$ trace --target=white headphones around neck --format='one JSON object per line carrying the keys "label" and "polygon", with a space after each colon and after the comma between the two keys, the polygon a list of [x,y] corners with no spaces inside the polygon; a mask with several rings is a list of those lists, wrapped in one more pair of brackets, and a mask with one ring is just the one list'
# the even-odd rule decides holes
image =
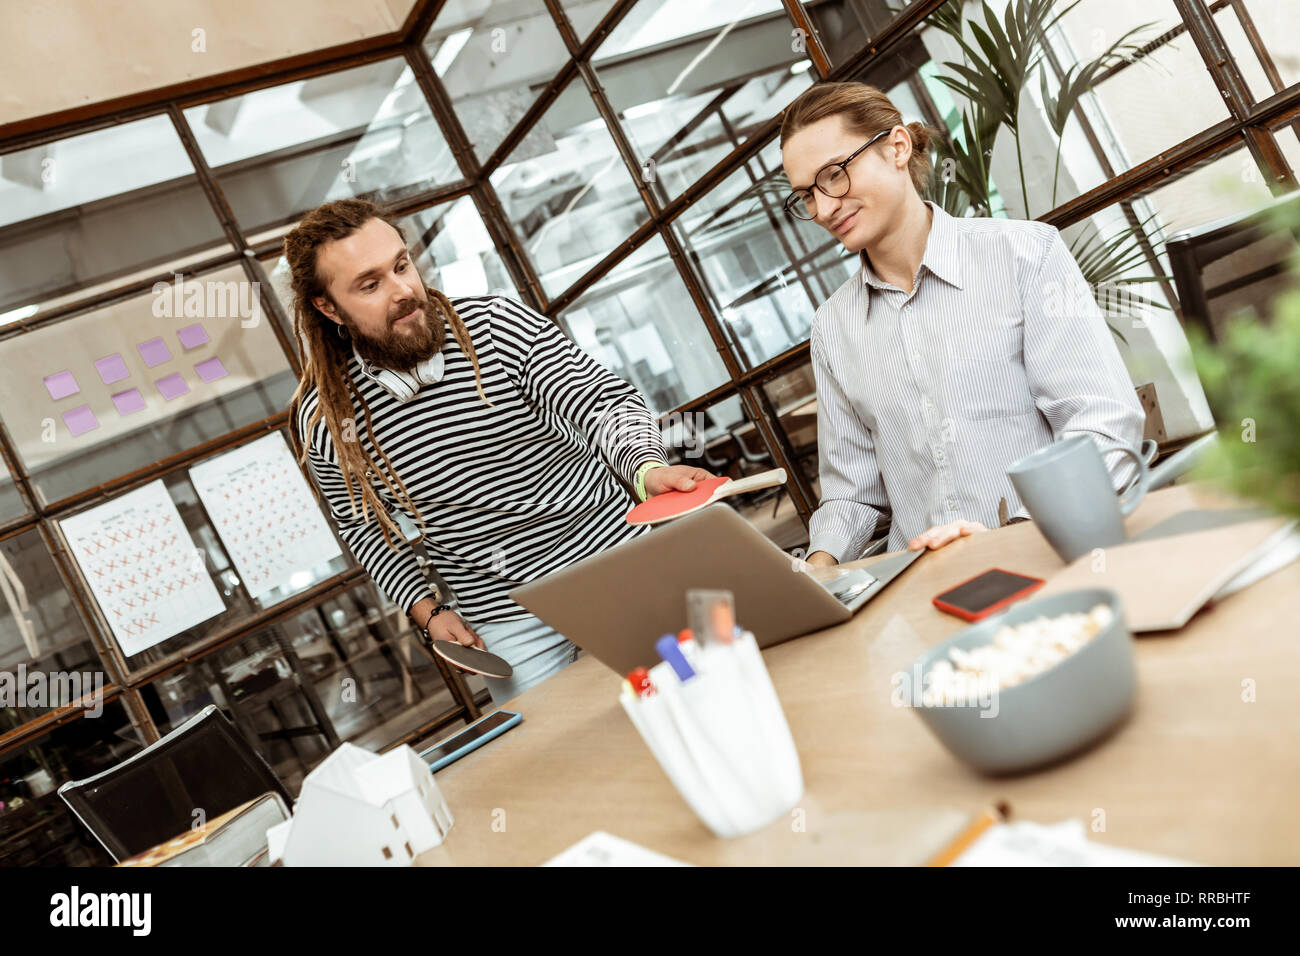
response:
{"label": "white headphones around neck", "polygon": [[353,350],[359,362],[364,375],[381,386],[398,401],[405,403],[414,398],[421,386],[434,384],[442,379],[446,367],[442,350],[410,370],[395,370],[373,364],[357,354],[354,346]]}

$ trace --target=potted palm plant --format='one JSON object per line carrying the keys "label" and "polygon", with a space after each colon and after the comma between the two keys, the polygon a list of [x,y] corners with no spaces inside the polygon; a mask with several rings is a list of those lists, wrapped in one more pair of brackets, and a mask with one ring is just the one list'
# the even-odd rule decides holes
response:
{"label": "potted palm plant", "polygon": [[[1064,69],[1054,91],[1047,77],[1055,71],[1046,68],[1050,33],[1080,0],[1063,4],[1055,0],[1010,0],[1001,18],[982,0],[971,17],[965,14],[965,0],[950,0],[927,18],[927,24],[951,38],[962,54],[961,61],[945,61],[935,78],[970,104],[959,112],[958,128],[937,142],[932,199],[953,216],[988,215],[995,207],[991,163],[994,145],[1001,135],[1009,136],[1014,144],[1024,216],[1033,217],[1025,171],[1021,118],[1022,101],[1036,73],[1046,122],[1056,142],[1049,209],[1056,207],[1061,165],[1061,146],[1069,119],[1106,71],[1141,52],[1136,37],[1154,24],[1143,24],[1124,33],[1099,55]],[[1134,272],[1146,259],[1146,219],[1107,235],[1091,232],[1080,235],[1069,246],[1105,314],[1136,318],[1142,309],[1169,307],[1134,290],[1139,285],[1168,277]],[[1123,341],[1124,335],[1112,325],[1112,331]]]}

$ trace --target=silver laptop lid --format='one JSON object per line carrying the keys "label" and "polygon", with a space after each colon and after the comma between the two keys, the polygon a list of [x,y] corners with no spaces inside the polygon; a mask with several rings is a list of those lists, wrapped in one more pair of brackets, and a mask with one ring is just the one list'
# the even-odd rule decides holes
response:
{"label": "silver laptop lid", "polygon": [[734,594],[737,624],[753,632],[760,648],[847,620],[852,613],[811,576],[801,572],[797,561],[782,551],[727,505],[720,502],[512,590],[510,598],[622,675],[636,666],[650,666],[658,661],[653,644],[662,634],[675,633],[687,626],[685,592],[693,588],[729,590]]}

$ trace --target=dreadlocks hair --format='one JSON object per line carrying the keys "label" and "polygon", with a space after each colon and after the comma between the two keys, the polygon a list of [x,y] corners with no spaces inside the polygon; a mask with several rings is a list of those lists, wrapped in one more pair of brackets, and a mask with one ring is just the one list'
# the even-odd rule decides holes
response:
{"label": "dreadlocks hair", "polygon": [[[372,509],[388,546],[394,548],[405,538],[370,479],[376,476],[425,531],[423,518],[374,434],[369,406],[346,369],[352,356],[352,339],[339,336],[336,325],[313,304],[315,297],[329,297],[317,267],[318,252],[324,244],[348,237],[374,218],[393,227],[406,244],[404,230],[372,203],[361,199],[343,199],[323,204],[310,212],[284,239],[284,255],[290,270],[293,295],[294,331],[304,371],[289,406],[290,435],[299,465],[306,466],[308,444],[298,432],[298,416],[305,397],[315,387],[318,400],[306,428],[308,437],[323,417],[334,445],[354,516],[358,510],[367,523]],[[448,325],[472,366],[480,399],[492,406],[483,390],[478,359],[469,332],[451,302],[441,291],[429,288],[420,277],[430,308],[427,313],[436,326],[434,334],[441,347]],[[376,462],[356,438],[356,406],[362,409],[366,433],[380,461]],[[321,496],[313,481],[309,483],[319,504]],[[344,435],[344,420],[352,426]]]}

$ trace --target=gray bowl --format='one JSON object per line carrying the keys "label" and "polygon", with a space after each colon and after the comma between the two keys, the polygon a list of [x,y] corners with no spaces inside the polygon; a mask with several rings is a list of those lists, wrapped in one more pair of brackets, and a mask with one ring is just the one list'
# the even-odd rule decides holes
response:
{"label": "gray bowl", "polygon": [[[959,759],[984,773],[997,774],[1026,770],[1060,759],[1095,742],[1123,722],[1132,709],[1137,689],[1132,638],[1125,622],[1117,593],[1107,589],[1089,589],[1053,595],[1017,604],[1007,611],[965,629],[917,659],[902,680],[903,697],[950,752]],[[922,694],[930,668],[954,647],[966,650],[991,642],[996,631],[1004,625],[1021,623],[1042,616],[1052,617],[1069,612],[1086,612],[1100,602],[1110,606],[1114,620],[1077,651],[1046,670],[1021,683],[996,692],[975,705],[923,705]]]}

